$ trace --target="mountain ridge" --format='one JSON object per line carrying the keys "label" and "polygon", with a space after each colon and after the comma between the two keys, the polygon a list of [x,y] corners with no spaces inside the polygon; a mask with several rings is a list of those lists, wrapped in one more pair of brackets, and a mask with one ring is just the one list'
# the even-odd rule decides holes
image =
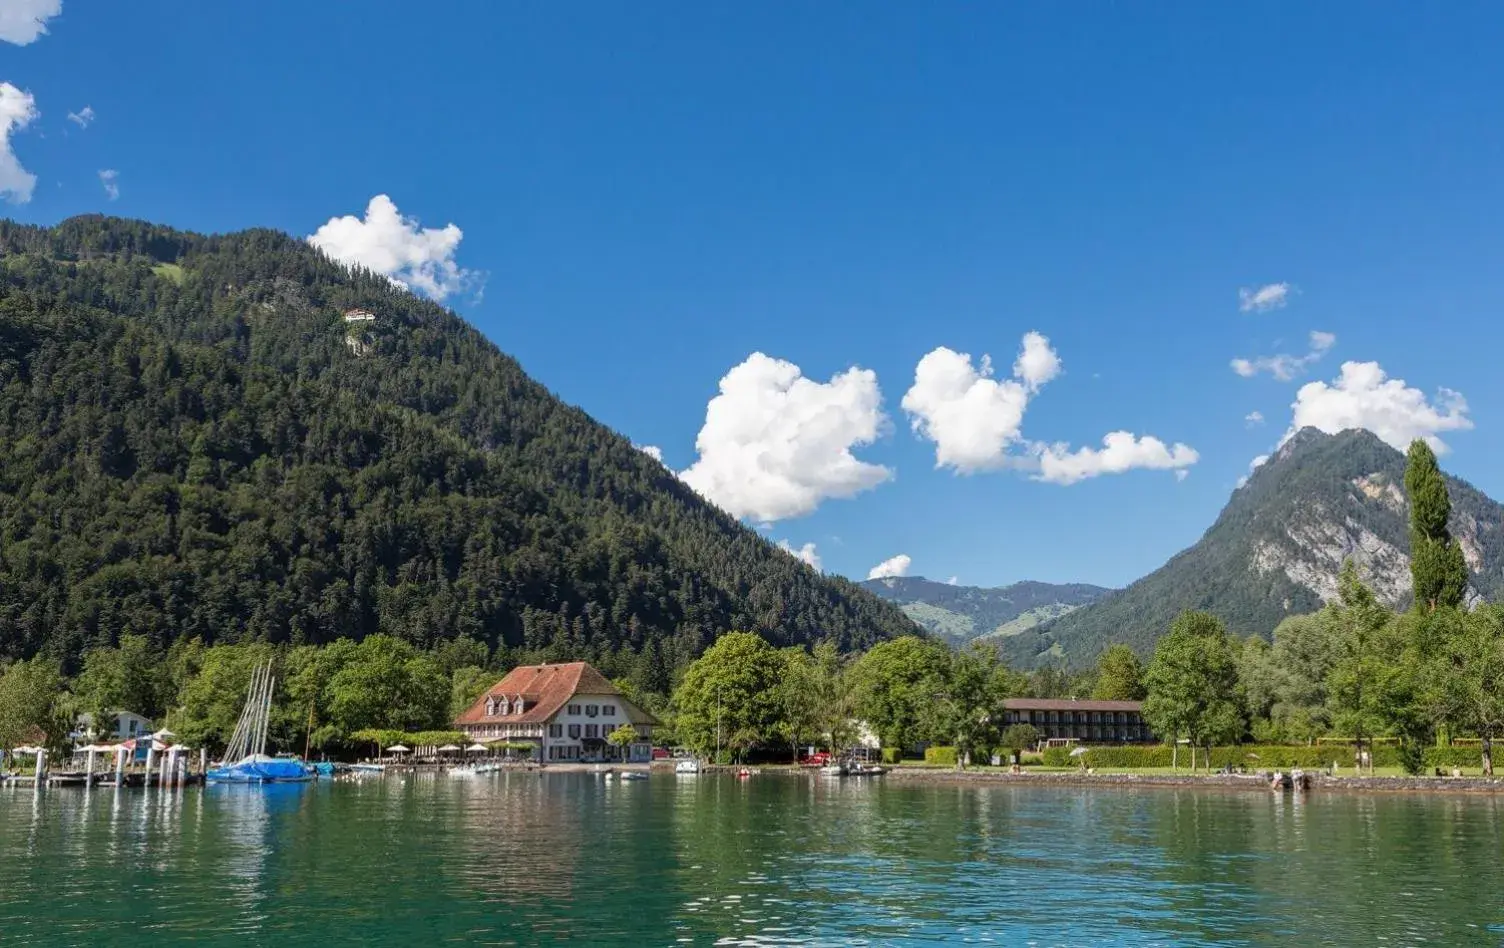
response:
{"label": "mountain ridge", "polygon": [[883,598],[898,603],[909,617],[932,633],[955,645],[979,639],[1001,638],[1017,634],[1038,624],[1066,614],[1111,592],[1104,587],[1081,583],[1055,584],[1027,580],[1000,587],[967,586],[936,582],[921,576],[869,579],[859,585]]}
{"label": "mountain ridge", "polygon": [[[1007,659],[1023,666],[1062,659],[1074,664],[1088,663],[1108,644],[1121,641],[1146,655],[1177,613],[1185,609],[1207,610],[1223,619],[1235,635],[1268,635],[1285,616],[1316,610],[1336,595],[1336,578],[1343,561],[1351,556],[1385,605],[1403,608],[1410,599],[1408,506],[1404,493],[1405,455],[1366,430],[1353,429],[1332,435],[1308,427],[1292,434],[1234,493],[1205,534],[1154,571],[1099,602],[1003,642]],[[1504,507],[1459,477],[1445,475],[1453,506],[1450,527],[1463,546],[1471,576],[1471,598],[1496,599],[1504,590]]]}

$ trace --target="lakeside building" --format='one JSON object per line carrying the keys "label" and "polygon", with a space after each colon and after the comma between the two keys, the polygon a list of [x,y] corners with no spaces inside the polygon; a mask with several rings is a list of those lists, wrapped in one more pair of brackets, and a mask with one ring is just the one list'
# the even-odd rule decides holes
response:
{"label": "lakeside building", "polygon": [[1004,700],[1004,726],[1015,724],[1028,724],[1033,726],[1045,740],[1103,743],[1142,743],[1156,740],[1142,714],[1142,702],[1062,699],[1013,698]]}
{"label": "lakeside building", "polygon": [[[658,721],[629,700],[596,669],[584,662],[518,666],[478,699],[453,724],[476,742],[501,741],[533,744],[533,758],[542,762],[651,761],[651,733]],[[612,746],[605,738],[617,727],[629,724],[637,731],[638,740],[624,749]]]}
{"label": "lakeside building", "polygon": [[127,710],[110,711],[114,721],[106,721],[103,729],[96,729],[93,715],[87,712],[79,714],[75,721],[75,729],[69,736],[74,742],[103,740],[124,741],[151,734],[154,730],[152,721],[144,716]]}

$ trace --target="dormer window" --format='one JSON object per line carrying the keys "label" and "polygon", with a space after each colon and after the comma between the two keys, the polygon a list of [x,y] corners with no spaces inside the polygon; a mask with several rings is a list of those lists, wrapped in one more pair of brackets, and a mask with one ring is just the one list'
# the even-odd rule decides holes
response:
{"label": "dormer window", "polygon": [[488,696],[486,703],[486,708],[485,712],[487,716],[493,716],[496,712],[496,702],[494,698]]}
{"label": "dormer window", "polygon": [[515,699],[513,706],[514,713],[519,714],[523,714],[526,706],[525,698],[519,697]]}
{"label": "dormer window", "polygon": [[506,715],[509,713],[509,704],[508,699],[502,697],[499,703],[497,714]]}

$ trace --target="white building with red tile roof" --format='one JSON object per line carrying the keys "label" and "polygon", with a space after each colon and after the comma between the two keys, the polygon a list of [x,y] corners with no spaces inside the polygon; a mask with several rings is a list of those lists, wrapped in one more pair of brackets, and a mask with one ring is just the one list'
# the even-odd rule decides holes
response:
{"label": "white building with red tile roof", "polygon": [[[629,700],[597,670],[585,662],[519,666],[511,671],[456,719],[454,726],[479,743],[502,741],[534,744],[534,758],[544,762],[624,760],[644,763],[651,759],[651,733],[658,720]],[[623,751],[609,744],[606,739],[613,730],[629,723],[636,731],[639,739]]]}

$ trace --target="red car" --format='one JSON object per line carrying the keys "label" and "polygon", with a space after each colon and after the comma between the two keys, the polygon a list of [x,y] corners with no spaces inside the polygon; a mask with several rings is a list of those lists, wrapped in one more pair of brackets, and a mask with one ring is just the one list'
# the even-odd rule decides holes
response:
{"label": "red car", "polygon": [[824,766],[830,763],[831,755],[827,752],[818,752],[813,754],[805,756],[801,761],[801,765],[815,767]]}
{"label": "red car", "polygon": [[671,755],[668,749],[656,747],[652,751],[652,760],[658,760],[669,759]]}

